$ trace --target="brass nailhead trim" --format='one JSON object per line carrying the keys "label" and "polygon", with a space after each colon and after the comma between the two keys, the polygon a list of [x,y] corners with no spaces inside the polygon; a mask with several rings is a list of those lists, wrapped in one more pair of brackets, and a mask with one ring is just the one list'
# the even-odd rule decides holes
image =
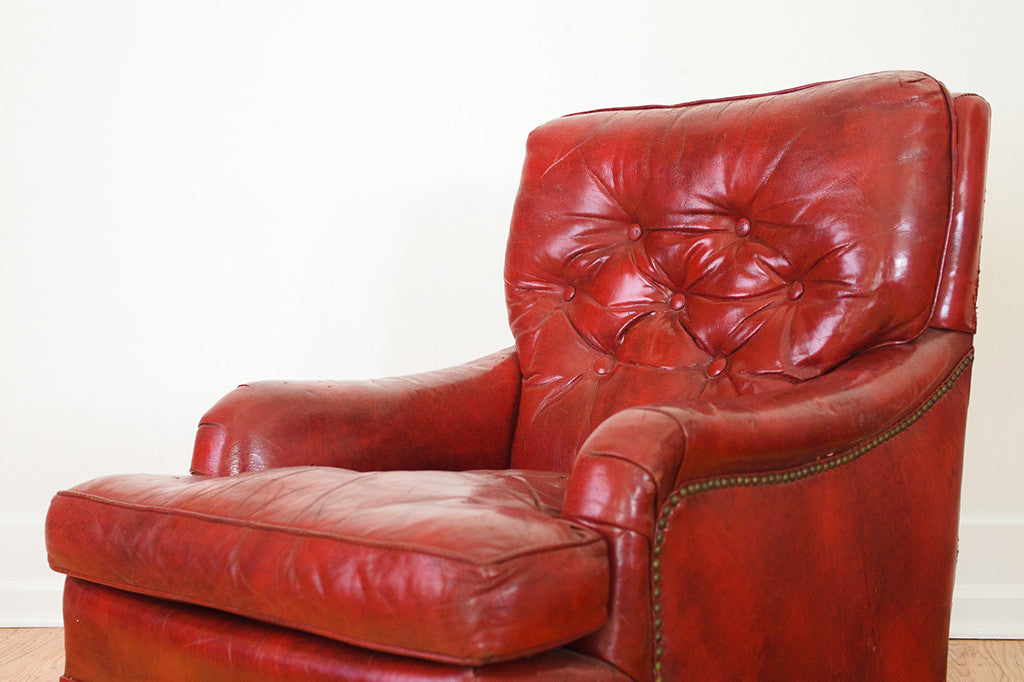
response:
{"label": "brass nailhead trim", "polygon": [[917,410],[902,421],[871,440],[852,450],[824,461],[806,465],[794,470],[755,475],[731,475],[708,480],[691,482],[672,492],[659,515],[652,554],[657,558],[652,561],[651,575],[654,621],[654,670],[656,682],[662,682],[663,630],[661,595],[661,555],[668,523],[668,518],[685,497],[710,490],[728,487],[773,485],[798,480],[837,468],[853,461],[904,431],[921,418],[948,392],[973,361],[974,355],[972,350],[958,365],[944,384],[937,389]]}

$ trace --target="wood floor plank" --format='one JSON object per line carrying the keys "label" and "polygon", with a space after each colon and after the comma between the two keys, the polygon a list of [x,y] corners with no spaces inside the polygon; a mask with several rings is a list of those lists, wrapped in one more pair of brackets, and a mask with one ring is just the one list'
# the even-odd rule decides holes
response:
{"label": "wood floor plank", "polygon": [[63,636],[63,628],[0,628],[0,680],[15,682],[32,682],[43,680],[50,682],[57,682],[64,669]]}
{"label": "wood floor plank", "polygon": [[1024,640],[950,640],[947,680],[961,682],[973,682],[977,681],[990,682],[1019,682],[1024,679]]}
{"label": "wood floor plank", "polygon": [[[0,628],[0,680],[7,682],[57,682],[64,669],[63,628]],[[1024,682],[1024,640],[950,640],[947,682]]]}

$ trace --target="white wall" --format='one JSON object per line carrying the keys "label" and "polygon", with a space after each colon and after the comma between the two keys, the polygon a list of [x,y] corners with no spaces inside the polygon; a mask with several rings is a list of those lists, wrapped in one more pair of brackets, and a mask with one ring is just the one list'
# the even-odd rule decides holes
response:
{"label": "white wall", "polygon": [[602,106],[671,102],[768,90],[891,68],[925,69],[956,90],[984,93],[995,109],[974,385],[963,506],[963,543],[953,630],[961,635],[1024,635],[1024,495],[1024,424],[1014,390],[1024,383],[1016,346],[1024,328],[1014,295],[1024,288],[1016,193],[1024,183],[1024,111],[1019,80],[1021,11],[1016,0],[949,3],[933,0],[730,2],[381,2],[211,0],[170,2],[0,1],[0,452],[4,469],[0,487],[0,625],[57,623],[59,578],[45,569],[41,522],[53,491],[94,476],[127,471],[186,472],[195,424],[203,410],[236,384],[253,378],[355,378],[420,370],[458,363],[510,344],[502,295],[503,248],[526,135],[532,127],[565,112]]}

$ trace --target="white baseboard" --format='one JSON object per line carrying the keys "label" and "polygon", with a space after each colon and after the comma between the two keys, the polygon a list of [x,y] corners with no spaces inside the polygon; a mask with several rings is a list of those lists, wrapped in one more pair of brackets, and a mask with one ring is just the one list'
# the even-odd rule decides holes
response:
{"label": "white baseboard", "polygon": [[56,627],[62,625],[62,597],[63,581],[59,578],[55,581],[35,581],[29,580],[0,582],[0,627]]}
{"label": "white baseboard", "polygon": [[961,587],[958,583],[955,589],[954,594],[950,636],[954,638],[975,639],[1024,639],[1024,590],[1020,584],[1012,585],[970,585]]}
{"label": "white baseboard", "polygon": [[[1024,639],[1024,557],[1024,521],[988,521],[966,520],[961,523],[959,557],[951,623],[951,638]],[[63,578],[47,569],[43,544],[43,523],[0,523],[0,542],[11,550],[11,559],[0,566],[0,627],[60,626],[61,622],[61,596]]]}
{"label": "white baseboard", "polygon": [[47,565],[43,532],[44,524],[40,522],[0,522],[0,544],[6,551],[5,561],[0,562],[0,627],[60,626],[62,621],[62,600],[63,576],[52,572]]}
{"label": "white baseboard", "polygon": [[1024,520],[962,520],[960,527],[960,546],[951,622],[951,637],[961,638],[1024,639],[1024,542]]}

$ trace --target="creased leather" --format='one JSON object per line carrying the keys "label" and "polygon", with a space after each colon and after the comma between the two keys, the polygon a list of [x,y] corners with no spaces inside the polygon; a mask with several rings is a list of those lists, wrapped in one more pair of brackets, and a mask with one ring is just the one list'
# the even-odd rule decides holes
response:
{"label": "creased leather", "polygon": [[600,425],[583,445],[570,476],[564,512],[568,516],[590,518],[651,536],[656,512],[669,493],[684,482],[728,474],[753,473],[791,468],[822,458],[876,434],[922,404],[973,347],[970,334],[930,330],[913,344],[883,347],[861,355],[822,377],[762,396],[746,396],[710,403],[662,404],[626,409]]}
{"label": "creased leather", "polygon": [[196,474],[221,475],[279,467],[311,465],[336,466],[354,470],[425,469],[448,470],[508,468],[511,441],[521,382],[515,349],[507,349],[464,365],[410,376],[364,381],[264,381],[245,384],[223,398],[203,416],[197,435],[191,469]]}
{"label": "creased leather", "polygon": [[509,237],[505,276],[509,312],[524,379],[511,465],[568,471],[579,447],[596,425],[625,407],[660,402],[710,401],[770,391],[818,376],[865,349],[914,338],[925,329],[931,313],[949,225],[952,158],[949,97],[939,82],[917,73],[895,71],[767,95],[674,106],[617,109],[567,116],[532,132]]}
{"label": "creased leather", "polygon": [[[668,496],[686,482],[733,474],[748,474],[791,469],[808,463],[821,461],[872,438],[920,407],[939,387],[971,349],[972,335],[929,329],[913,343],[879,348],[863,354],[825,375],[766,396],[744,396],[711,404],[657,405],[626,409],[601,424],[584,444],[570,475],[563,514],[604,534],[614,554],[626,532],[646,539],[639,560],[635,543],[615,556],[609,622],[587,641],[601,643],[600,655],[640,678],[649,675],[650,656],[636,660],[637,638],[646,630],[648,655],[652,638],[649,600],[636,598],[634,590],[649,583],[650,549],[657,531],[656,521]],[[619,633],[623,622],[635,624],[628,637]],[[724,517],[732,518],[728,509],[719,510]]]}
{"label": "creased leather", "polygon": [[69,575],[133,591],[216,608],[384,651],[451,663],[476,664],[505,660],[553,648],[596,629],[606,617],[608,554],[601,535],[559,517],[565,482],[565,474],[524,471],[438,472],[355,472],[334,468],[302,467],[247,473],[225,478],[143,475],[103,477],[58,494],[49,511],[47,545],[51,566]]}

